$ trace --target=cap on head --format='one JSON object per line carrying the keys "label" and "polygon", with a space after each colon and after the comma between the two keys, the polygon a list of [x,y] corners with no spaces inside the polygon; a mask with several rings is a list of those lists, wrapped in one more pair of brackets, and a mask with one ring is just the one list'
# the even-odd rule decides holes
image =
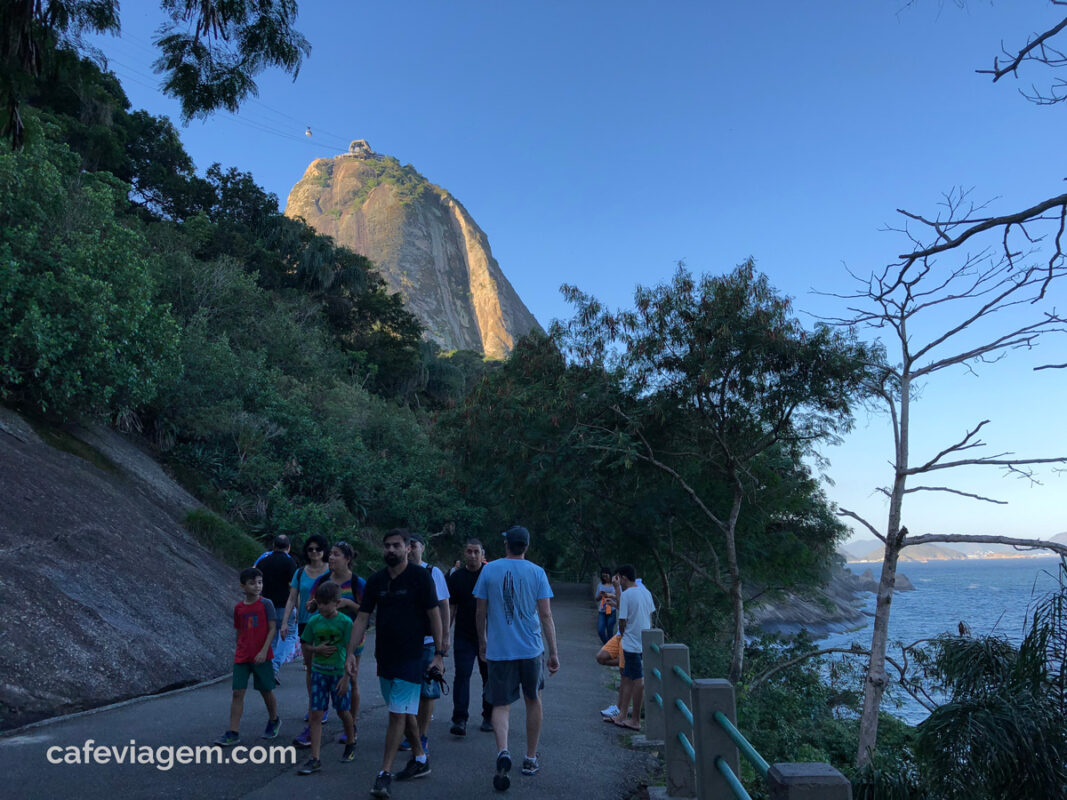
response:
{"label": "cap on head", "polygon": [[530,532],[524,527],[516,525],[505,531],[503,535],[508,545],[520,545],[525,547],[529,547],[530,537]]}
{"label": "cap on head", "polygon": [[419,543],[425,547],[426,545],[425,537],[420,533],[414,532],[409,534],[409,543]]}

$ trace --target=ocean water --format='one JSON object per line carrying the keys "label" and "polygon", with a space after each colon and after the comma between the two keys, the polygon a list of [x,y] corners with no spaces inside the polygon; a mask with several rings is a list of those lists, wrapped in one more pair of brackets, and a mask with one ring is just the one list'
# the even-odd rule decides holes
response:
{"label": "ocean water", "polygon": [[[995,633],[1017,643],[1022,639],[1033,604],[1057,589],[1060,560],[1054,557],[1012,559],[970,559],[954,561],[901,562],[897,573],[907,575],[916,590],[894,593],[889,626],[889,656],[896,658],[900,655],[899,641],[907,644],[944,633],[956,634],[962,620],[975,636]],[[867,623],[849,632],[832,634],[818,641],[819,647],[849,647],[854,641],[869,650],[873,627],[873,617],[869,617]],[[920,722],[928,713],[904,692],[894,693],[904,702],[898,709],[888,704],[884,709],[914,724]],[[870,568],[877,580],[881,564],[847,564],[856,575]],[[867,599],[866,611],[873,615],[875,600],[874,594],[864,594]]]}

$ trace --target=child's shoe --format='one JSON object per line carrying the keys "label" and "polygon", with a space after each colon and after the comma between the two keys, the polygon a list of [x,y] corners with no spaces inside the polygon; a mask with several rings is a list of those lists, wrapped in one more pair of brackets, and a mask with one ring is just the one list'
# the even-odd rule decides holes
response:
{"label": "child's shoe", "polygon": [[297,775],[309,775],[320,770],[322,766],[320,759],[311,758],[307,760],[303,766],[297,771]]}
{"label": "child's shoe", "polygon": [[343,753],[341,759],[342,762],[350,762],[354,760],[355,754],[355,744],[349,744],[345,745]]}
{"label": "child's shoe", "polygon": [[310,727],[306,727],[298,736],[293,739],[293,743],[296,747],[303,748],[311,748],[310,733]]}
{"label": "child's shoe", "polygon": [[267,739],[273,739],[277,737],[280,729],[280,718],[276,718],[272,720],[269,720],[262,738]]}
{"label": "child's shoe", "polygon": [[213,743],[220,746],[227,747],[235,745],[241,741],[237,731],[228,730],[223,734],[213,741]]}

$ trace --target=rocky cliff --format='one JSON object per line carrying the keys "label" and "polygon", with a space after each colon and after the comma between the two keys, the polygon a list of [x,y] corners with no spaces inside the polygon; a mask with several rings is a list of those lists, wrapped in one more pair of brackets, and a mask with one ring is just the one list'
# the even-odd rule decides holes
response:
{"label": "rocky cliff", "polygon": [[[105,428],[35,431],[23,418],[0,406],[0,606],[3,610],[3,645],[0,649],[0,729],[222,675],[230,669],[233,649],[232,606],[240,596],[236,572],[217,561],[186,532],[177,520],[199,504],[166,476],[162,469],[133,443]],[[42,436],[63,447],[51,446]]]}
{"label": "rocky cliff", "polygon": [[356,140],[346,154],[314,161],[290,193],[285,214],[303,219],[321,233],[371,259],[391,289],[401,294],[408,308],[422,321],[428,336],[447,350],[470,349],[494,358],[505,358],[518,338],[539,327],[493,258],[486,235],[452,194],[432,184],[409,165],[403,166],[394,158],[374,153],[364,141]]}

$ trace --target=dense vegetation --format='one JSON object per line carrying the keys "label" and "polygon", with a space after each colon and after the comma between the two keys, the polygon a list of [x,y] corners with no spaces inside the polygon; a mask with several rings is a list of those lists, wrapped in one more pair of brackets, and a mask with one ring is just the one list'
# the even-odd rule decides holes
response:
{"label": "dense vegetation", "polygon": [[[768,760],[828,760],[846,771],[854,753],[858,679],[847,666],[813,658],[755,685],[751,678],[814,648],[806,641],[751,640],[740,604],[818,585],[832,565],[834,546],[845,533],[811,468],[818,446],[849,427],[865,350],[846,336],[800,327],[784,298],[748,263],[723,276],[695,278],[682,268],[670,283],[637,291],[633,310],[611,312],[574,288],[575,319],[521,341],[506,362],[488,365],[477,353],[440,353],[367,260],[279,213],[277,199],[256,185],[251,175],[214,165],[198,173],[169,120],[130,109],[119,84],[88,63],[68,58],[58,78],[25,89],[26,147],[0,152],[0,400],[50,425],[91,416],[141,436],[213,513],[197,512],[185,522],[219,554],[241,563],[257,550],[241,537],[284,533],[373,541],[375,531],[398,524],[443,533],[441,550],[517,521],[537,532],[537,559],[561,578],[584,579],[600,565],[633,561],[655,592],[669,637],[691,643],[701,675],[737,674],[740,724]],[[882,755],[857,781],[857,797],[967,797],[971,761],[983,761],[983,785],[996,787],[1021,770],[1034,787],[1063,786],[1063,615],[1051,605],[1024,646],[946,641],[924,661],[952,702],[917,732],[891,720],[884,722]],[[968,727],[975,715],[1014,725],[1008,756]],[[383,159],[381,179],[407,187],[418,173]],[[1034,760],[1026,743],[1037,735],[1045,743]]]}

